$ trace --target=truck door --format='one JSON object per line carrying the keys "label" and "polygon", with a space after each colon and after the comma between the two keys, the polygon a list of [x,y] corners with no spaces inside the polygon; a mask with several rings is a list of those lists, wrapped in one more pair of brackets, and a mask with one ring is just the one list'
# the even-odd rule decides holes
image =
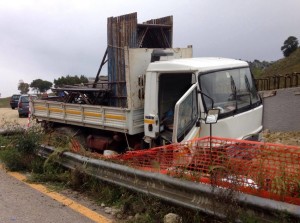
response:
{"label": "truck door", "polygon": [[173,134],[172,139],[173,143],[179,142],[183,140],[186,140],[194,138],[195,134],[194,133],[199,131],[195,131],[195,128],[199,128],[200,127],[196,127],[196,123],[199,117],[199,109],[198,100],[197,87],[197,83],[194,83],[189,89],[180,99],[176,102],[174,112],[174,123]]}

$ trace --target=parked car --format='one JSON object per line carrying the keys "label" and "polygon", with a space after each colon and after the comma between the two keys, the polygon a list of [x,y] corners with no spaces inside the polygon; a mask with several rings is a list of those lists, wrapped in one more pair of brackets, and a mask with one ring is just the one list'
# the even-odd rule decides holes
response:
{"label": "parked car", "polygon": [[10,101],[10,105],[12,109],[14,109],[18,107],[18,105],[19,97],[22,95],[18,94],[15,94],[11,96]]}
{"label": "parked car", "polygon": [[38,97],[35,95],[21,95],[19,98],[18,105],[18,109],[19,117],[26,116],[28,116],[29,112],[29,102],[31,98],[32,100]]}

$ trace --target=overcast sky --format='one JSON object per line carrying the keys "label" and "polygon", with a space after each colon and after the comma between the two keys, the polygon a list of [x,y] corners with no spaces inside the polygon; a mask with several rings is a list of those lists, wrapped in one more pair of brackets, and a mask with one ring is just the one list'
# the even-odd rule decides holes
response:
{"label": "overcast sky", "polygon": [[89,77],[95,77],[98,68],[106,47],[107,21],[108,17],[121,15],[134,12],[138,12],[138,22],[141,23],[147,20],[172,15],[174,22],[173,47],[185,47],[193,44],[194,56],[211,56],[226,57],[251,61],[255,59],[270,61],[280,59],[282,55],[280,48],[286,38],[292,35],[300,39],[300,0],[183,0],[111,0],[107,1],[93,0],[10,0],[0,0],[0,74],[1,78],[0,87],[1,97],[7,97],[14,93],[18,93],[17,87],[20,79],[29,84],[34,80],[38,78],[52,82],[56,78],[67,75],[85,75]]}

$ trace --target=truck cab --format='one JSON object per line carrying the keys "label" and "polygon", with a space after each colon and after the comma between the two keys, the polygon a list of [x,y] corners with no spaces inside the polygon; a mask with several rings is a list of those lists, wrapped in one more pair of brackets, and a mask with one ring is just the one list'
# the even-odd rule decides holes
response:
{"label": "truck cab", "polygon": [[208,124],[205,124],[204,120],[209,109],[215,108],[220,110],[218,123],[215,124],[212,129],[212,135],[240,139],[248,139],[256,138],[262,129],[262,103],[255,86],[251,72],[247,63],[243,61],[223,58],[188,58],[166,61],[158,61],[150,64],[146,73],[144,130],[145,134],[145,140],[151,147],[155,144],[175,143],[209,135],[210,129]]}

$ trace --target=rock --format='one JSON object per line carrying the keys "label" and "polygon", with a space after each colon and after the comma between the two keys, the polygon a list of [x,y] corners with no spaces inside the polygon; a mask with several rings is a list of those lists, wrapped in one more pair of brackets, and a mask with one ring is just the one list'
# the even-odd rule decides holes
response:
{"label": "rock", "polygon": [[114,208],[111,208],[111,214],[112,216],[116,216],[119,212],[120,214],[120,210],[116,208],[112,207]]}
{"label": "rock", "polygon": [[109,207],[105,207],[104,210],[105,213],[107,214],[111,214],[112,210],[113,209]]}
{"label": "rock", "polygon": [[273,91],[264,91],[263,94],[263,98],[265,98],[275,96],[277,91],[275,90],[271,90]]}
{"label": "rock", "polygon": [[182,223],[182,219],[179,215],[172,213],[170,213],[164,216],[164,223]]}
{"label": "rock", "polygon": [[117,213],[116,216],[117,219],[122,219],[123,217],[124,216],[120,213]]}
{"label": "rock", "polygon": [[101,203],[101,207],[105,207],[105,204],[103,203]]}
{"label": "rock", "polygon": [[130,215],[130,216],[127,217],[128,220],[132,220],[134,217]]}
{"label": "rock", "polygon": [[110,215],[115,216],[120,213],[120,209],[112,207],[104,207],[104,212],[107,214],[112,214]]}
{"label": "rock", "polygon": [[136,219],[140,218],[141,215],[138,213],[136,213],[134,217]]}

